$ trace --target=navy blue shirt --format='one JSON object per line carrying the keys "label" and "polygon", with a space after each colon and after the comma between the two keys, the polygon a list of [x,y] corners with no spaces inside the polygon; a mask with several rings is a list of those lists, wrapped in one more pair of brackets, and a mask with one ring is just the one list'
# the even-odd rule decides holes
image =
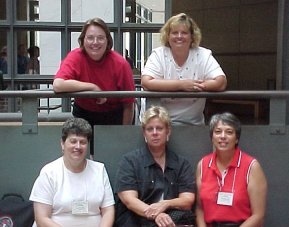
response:
{"label": "navy blue shirt", "polygon": [[[195,193],[195,185],[193,169],[192,165],[184,157],[180,156],[173,152],[168,150],[166,152],[166,160],[164,173],[160,166],[154,161],[153,157],[147,147],[143,147],[132,152],[125,154],[119,165],[116,177],[115,193],[128,190],[134,190],[138,192],[139,199],[148,204],[151,204],[160,201],[162,194],[164,199],[171,199],[179,197],[179,193],[188,192]],[[137,216],[127,209],[125,205],[117,198],[116,210],[117,212],[116,217],[116,221],[119,226],[137,226],[136,221],[142,218]],[[131,224],[130,222],[134,222],[136,224]]]}

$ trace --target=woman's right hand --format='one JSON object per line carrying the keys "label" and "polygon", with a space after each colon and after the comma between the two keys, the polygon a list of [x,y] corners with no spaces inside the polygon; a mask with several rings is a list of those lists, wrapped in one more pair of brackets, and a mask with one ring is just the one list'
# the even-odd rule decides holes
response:
{"label": "woman's right hand", "polygon": [[193,92],[197,92],[204,91],[205,89],[205,87],[203,83],[204,83],[204,80],[181,80],[182,84],[182,90],[184,91]]}
{"label": "woman's right hand", "polygon": [[[107,100],[107,98],[97,98],[96,100],[96,104],[99,105],[100,105],[104,104]],[[94,84],[93,83],[94,87],[92,90],[95,91],[102,91],[99,86],[98,86]]]}

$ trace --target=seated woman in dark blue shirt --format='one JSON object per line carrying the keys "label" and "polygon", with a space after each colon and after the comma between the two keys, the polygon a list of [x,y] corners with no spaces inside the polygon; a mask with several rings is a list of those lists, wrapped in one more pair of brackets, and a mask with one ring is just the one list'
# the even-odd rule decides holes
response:
{"label": "seated woman in dark blue shirt", "polygon": [[115,189],[119,199],[117,203],[116,213],[116,222],[117,226],[135,227],[144,226],[175,226],[176,221],[172,215],[174,211],[182,212],[187,215],[192,215],[192,207],[195,200],[194,188],[195,184],[194,179],[193,168],[186,159],[167,149],[166,143],[169,139],[171,132],[171,122],[167,111],[162,107],[155,106],[147,110],[144,115],[142,121],[142,126],[144,138],[147,145],[125,155],[120,163],[116,178],[116,185]]}

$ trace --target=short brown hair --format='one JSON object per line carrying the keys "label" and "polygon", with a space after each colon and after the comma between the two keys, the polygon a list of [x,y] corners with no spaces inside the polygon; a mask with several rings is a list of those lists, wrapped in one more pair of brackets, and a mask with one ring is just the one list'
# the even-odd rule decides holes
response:
{"label": "short brown hair", "polygon": [[84,40],[87,30],[90,25],[97,26],[103,29],[106,35],[107,43],[107,51],[111,49],[113,45],[113,40],[111,36],[110,31],[108,27],[104,21],[102,19],[98,18],[94,18],[86,21],[83,27],[80,35],[78,39],[78,44],[79,42],[80,48],[84,49],[83,48]]}

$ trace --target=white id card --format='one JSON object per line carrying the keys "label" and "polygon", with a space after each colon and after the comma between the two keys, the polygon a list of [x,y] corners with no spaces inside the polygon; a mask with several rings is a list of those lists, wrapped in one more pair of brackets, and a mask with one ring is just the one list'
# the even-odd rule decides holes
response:
{"label": "white id card", "polygon": [[72,204],[72,214],[75,215],[81,215],[88,214],[88,201],[73,201]]}
{"label": "white id card", "polygon": [[227,192],[218,192],[217,204],[219,205],[223,205],[232,206],[233,202],[233,193]]}

